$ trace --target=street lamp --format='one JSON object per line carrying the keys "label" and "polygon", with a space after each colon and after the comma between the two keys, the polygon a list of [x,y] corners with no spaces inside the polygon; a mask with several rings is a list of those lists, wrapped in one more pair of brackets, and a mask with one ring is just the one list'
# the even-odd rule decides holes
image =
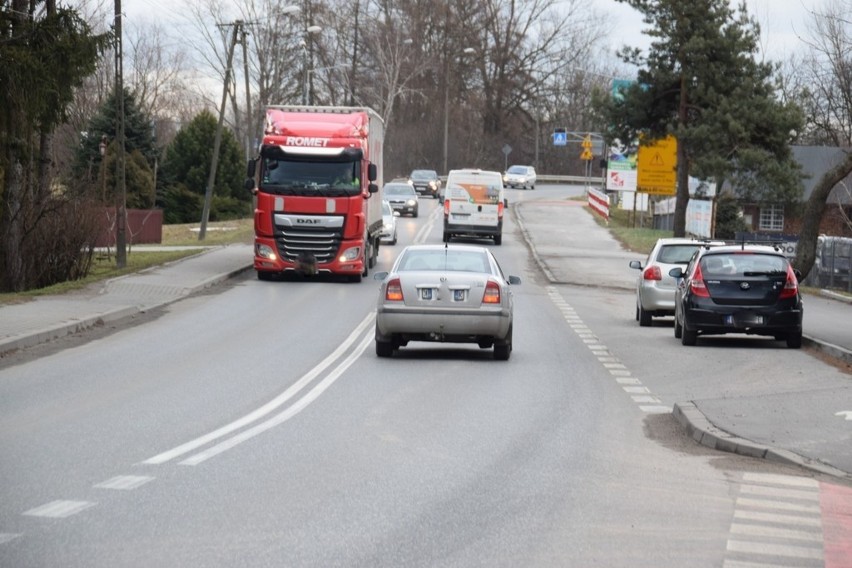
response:
{"label": "street lamp", "polygon": [[[443,172],[448,173],[448,140],[449,118],[449,87],[450,65],[450,59],[448,56],[446,64],[444,103],[444,121],[443,144]],[[461,56],[468,55],[475,53],[475,49],[470,47],[463,49]]]}
{"label": "street lamp", "polygon": [[302,41],[303,55],[303,82],[302,105],[308,105],[309,81],[309,71],[308,42],[310,34],[317,34],[323,30],[320,26],[313,25],[306,28]]}
{"label": "street lamp", "polygon": [[99,152],[102,158],[101,163],[101,168],[103,177],[102,186],[102,201],[106,204],[106,164],[105,160],[107,148],[107,135],[103,134],[100,141],[99,146]]}

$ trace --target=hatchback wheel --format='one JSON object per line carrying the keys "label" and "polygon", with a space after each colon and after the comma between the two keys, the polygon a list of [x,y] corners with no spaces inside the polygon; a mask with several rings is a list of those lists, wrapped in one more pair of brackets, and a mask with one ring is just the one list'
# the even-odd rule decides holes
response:
{"label": "hatchback wheel", "polygon": [[643,309],[640,304],[638,313],[639,325],[643,327],[647,327],[652,325],[652,317],[651,313]]}
{"label": "hatchback wheel", "polygon": [[682,334],[681,339],[682,345],[688,346],[692,346],[696,345],[697,341],[697,330],[687,328],[685,325],[682,328]]}
{"label": "hatchback wheel", "polygon": [[801,330],[796,332],[791,332],[787,335],[786,339],[787,347],[789,348],[796,349],[801,348],[802,342],[802,334]]}

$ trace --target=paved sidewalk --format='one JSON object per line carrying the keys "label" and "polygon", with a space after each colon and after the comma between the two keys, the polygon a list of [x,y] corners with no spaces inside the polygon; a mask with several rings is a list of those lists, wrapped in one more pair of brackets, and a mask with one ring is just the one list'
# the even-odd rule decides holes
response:
{"label": "paved sidewalk", "polygon": [[54,296],[38,297],[26,303],[0,306],[0,357],[14,350],[29,347],[96,326],[120,321],[175,301],[214,285],[252,267],[252,245],[231,245],[201,249],[196,255],[158,267],[92,285],[80,291]]}

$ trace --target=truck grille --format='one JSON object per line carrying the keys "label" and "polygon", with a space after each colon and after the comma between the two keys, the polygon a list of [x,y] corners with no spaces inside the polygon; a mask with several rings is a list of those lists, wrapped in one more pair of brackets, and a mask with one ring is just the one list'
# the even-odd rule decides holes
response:
{"label": "truck grille", "polygon": [[278,227],[279,231],[276,240],[279,255],[284,259],[293,262],[306,255],[312,255],[319,264],[327,263],[333,260],[337,254],[342,240],[342,229],[332,229],[324,227]]}

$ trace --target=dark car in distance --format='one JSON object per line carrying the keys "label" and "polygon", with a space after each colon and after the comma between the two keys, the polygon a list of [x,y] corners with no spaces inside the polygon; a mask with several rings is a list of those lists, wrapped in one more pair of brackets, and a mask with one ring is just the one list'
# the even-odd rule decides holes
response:
{"label": "dark car in distance", "polygon": [[734,333],[772,336],[777,340],[784,340],[789,348],[800,348],[802,343],[803,302],[798,283],[799,276],[781,250],[770,246],[744,244],[700,248],[694,255],[685,269],[681,267],[672,268],[668,274],[680,280],[675,292],[675,310],[674,335],[685,345],[696,345],[698,336]]}
{"label": "dark car in distance", "polygon": [[416,169],[411,172],[409,179],[413,185],[416,193],[432,197],[438,200],[441,187],[441,180],[435,170],[421,169]]}

